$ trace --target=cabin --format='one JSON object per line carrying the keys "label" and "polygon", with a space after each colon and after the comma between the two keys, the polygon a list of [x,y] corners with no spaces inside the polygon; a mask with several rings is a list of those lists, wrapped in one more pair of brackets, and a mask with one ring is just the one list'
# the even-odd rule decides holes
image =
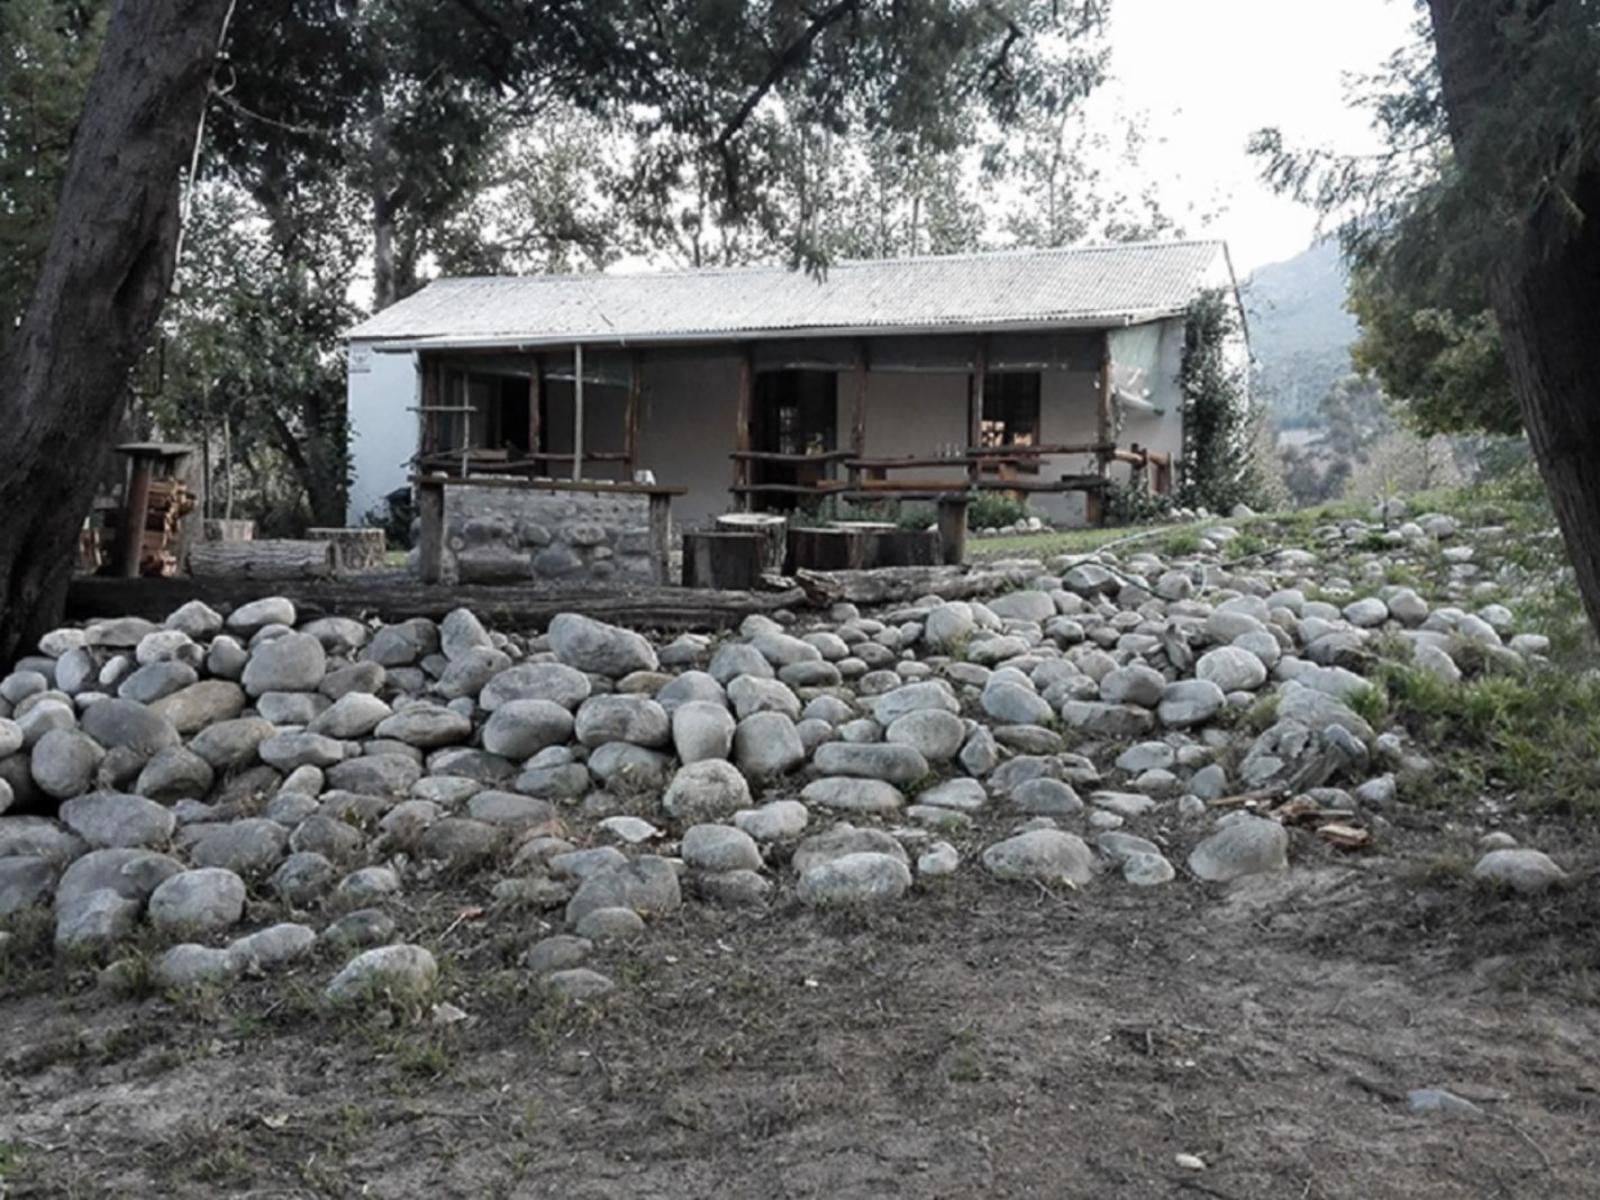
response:
{"label": "cabin", "polygon": [[[729,511],[851,514],[994,490],[1026,498],[1032,510],[1058,526],[1099,522],[1112,483],[1169,492],[1182,478],[1185,443],[1180,371],[1187,308],[1200,293],[1219,288],[1238,305],[1236,281],[1222,242],[1186,241],[836,263],[820,276],[774,267],[436,280],[348,333],[348,407],[354,475],[350,501],[352,524],[398,489],[417,488],[418,503],[444,506],[440,547],[443,579],[589,579],[650,574],[672,526],[700,526]],[[1241,313],[1236,360],[1247,362]]]}

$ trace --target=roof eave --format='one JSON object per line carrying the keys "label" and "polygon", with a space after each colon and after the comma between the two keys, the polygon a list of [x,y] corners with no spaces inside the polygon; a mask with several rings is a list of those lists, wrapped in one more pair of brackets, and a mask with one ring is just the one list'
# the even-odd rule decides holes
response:
{"label": "roof eave", "polygon": [[1171,306],[1118,313],[989,322],[946,322],[912,325],[870,325],[831,327],[784,327],[740,330],[638,334],[531,335],[511,334],[471,337],[444,335],[363,335],[359,325],[346,334],[346,341],[372,343],[372,348],[381,353],[451,350],[531,350],[556,347],[618,347],[678,345],[734,344],[764,340],[926,335],[1001,332],[1089,331],[1118,329],[1179,316],[1185,310]]}

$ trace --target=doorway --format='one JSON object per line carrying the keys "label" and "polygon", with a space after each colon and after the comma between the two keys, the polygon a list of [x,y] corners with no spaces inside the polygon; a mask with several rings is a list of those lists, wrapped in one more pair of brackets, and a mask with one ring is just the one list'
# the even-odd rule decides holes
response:
{"label": "doorway", "polygon": [[[836,449],[837,411],[837,372],[821,370],[782,370],[757,373],[752,394],[751,447],[758,451],[799,457],[824,454]],[[815,462],[753,462],[752,483],[801,487],[813,485],[829,477],[830,461],[820,458]],[[756,509],[793,509],[802,497],[800,493],[757,493]]]}

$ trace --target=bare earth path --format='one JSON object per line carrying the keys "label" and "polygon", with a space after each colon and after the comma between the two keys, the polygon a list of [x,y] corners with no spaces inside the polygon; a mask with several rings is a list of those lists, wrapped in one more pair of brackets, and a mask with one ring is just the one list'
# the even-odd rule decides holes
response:
{"label": "bare earth path", "polygon": [[[330,962],[215,997],[105,1001],[88,987],[63,1002],[61,973],[15,976],[0,987],[0,1192],[19,1196],[838,1197],[1590,1197],[1600,1189],[1600,1014],[1588,989],[1597,952],[1587,885],[1533,901],[1488,897],[1454,880],[1431,886],[1386,877],[1382,862],[1354,871],[1312,853],[1287,876],[1229,890],[1186,884],[1144,892],[1099,882],[1081,895],[970,878],[877,913],[813,913],[789,903],[756,916],[690,904],[613,962],[620,987],[591,1005],[558,1004],[532,988],[516,956],[540,930],[537,916],[500,910],[472,916],[472,892],[417,894],[408,900],[415,939],[449,951],[445,995],[468,1019],[334,1017],[315,1004]],[[1410,1114],[1403,1093],[1437,1085],[1479,1105],[1476,1115]],[[1177,1154],[1199,1155],[1205,1171],[1178,1166]]]}

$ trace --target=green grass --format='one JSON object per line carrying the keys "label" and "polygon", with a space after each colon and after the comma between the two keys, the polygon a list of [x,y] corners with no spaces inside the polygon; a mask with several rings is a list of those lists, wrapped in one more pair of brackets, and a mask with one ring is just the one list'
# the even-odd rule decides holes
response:
{"label": "green grass", "polygon": [[1575,814],[1600,814],[1600,681],[1554,667],[1503,674],[1485,674],[1456,684],[1398,662],[1379,663],[1374,686],[1351,702],[1369,720],[1376,715],[1402,724],[1443,770],[1437,786],[1451,795],[1484,788],[1513,793],[1523,807]]}
{"label": "green grass", "polygon": [[967,540],[967,557],[974,561],[999,558],[1024,557],[1047,558],[1058,555],[1087,554],[1111,542],[1134,538],[1141,540],[1129,542],[1130,549],[1154,549],[1153,539],[1165,533],[1187,528],[1183,526],[1152,526],[1141,528],[1115,527],[1041,531],[1037,533],[994,536]]}

